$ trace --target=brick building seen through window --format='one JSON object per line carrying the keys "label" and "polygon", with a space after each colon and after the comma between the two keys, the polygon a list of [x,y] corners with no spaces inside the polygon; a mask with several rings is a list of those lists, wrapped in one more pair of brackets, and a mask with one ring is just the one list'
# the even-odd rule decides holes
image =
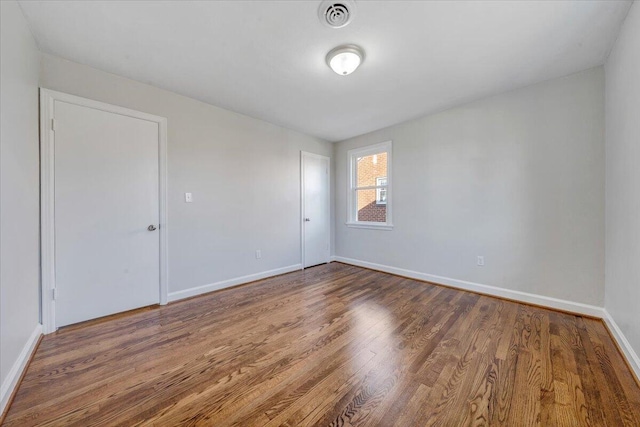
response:
{"label": "brick building seen through window", "polygon": [[[375,189],[361,190],[357,191],[357,220],[369,222],[386,222],[386,196],[387,192],[386,188],[377,188]],[[387,185],[387,153],[381,153],[358,158],[357,163],[357,187],[380,186]]]}

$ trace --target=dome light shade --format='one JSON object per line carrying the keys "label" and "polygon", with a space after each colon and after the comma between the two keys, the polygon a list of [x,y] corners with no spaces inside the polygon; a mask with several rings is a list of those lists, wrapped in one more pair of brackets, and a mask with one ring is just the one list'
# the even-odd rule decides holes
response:
{"label": "dome light shade", "polygon": [[333,71],[340,75],[348,75],[355,71],[364,59],[364,52],[360,47],[353,45],[342,45],[344,46],[339,46],[331,50],[326,57],[326,62]]}

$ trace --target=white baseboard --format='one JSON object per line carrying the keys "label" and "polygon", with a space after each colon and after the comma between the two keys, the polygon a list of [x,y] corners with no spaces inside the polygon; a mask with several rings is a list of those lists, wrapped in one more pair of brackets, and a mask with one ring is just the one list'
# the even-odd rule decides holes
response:
{"label": "white baseboard", "polygon": [[17,386],[23,372],[29,360],[42,333],[42,325],[38,324],[28,339],[14,364],[0,387],[0,415],[4,413],[10,397]]}
{"label": "white baseboard", "polygon": [[302,269],[301,263],[289,266],[266,271],[209,284],[174,292],[169,292],[168,297],[168,301],[171,302],[222,289],[266,278],[283,274]]}
{"label": "white baseboard", "polygon": [[340,262],[415,279],[431,282],[448,286],[455,288],[517,301],[593,317],[604,318],[605,312],[603,308],[595,306],[539,295],[466,281],[440,276],[384,265],[348,258],[337,256],[333,260]]}
{"label": "white baseboard", "polygon": [[604,308],[604,313],[603,320],[608,327],[610,332],[622,351],[628,363],[638,379],[640,379],[640,358],[626,338],[622,331],[608,311]]}

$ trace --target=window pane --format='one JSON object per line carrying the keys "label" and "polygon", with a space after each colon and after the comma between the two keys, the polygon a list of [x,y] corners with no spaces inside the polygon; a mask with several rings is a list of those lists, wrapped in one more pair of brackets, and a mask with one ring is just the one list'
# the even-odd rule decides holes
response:
{"label": "window pane", "polygon": [[[381,185],[386,185],[387,169],[387,152],[380,152],[382,153],[357,158],[356,161],[357,166],[356,169],[357,176],[356,185],[358,187],[363,187]],[[378,184],[377,181],[380,178],[384,178],[384,184]]]}
{"label": "window pane", "polygon": [[[357,221],[376,222],[386,222],[386,189],[371,189],[367,190],[356,190]],[[377,193],[384,190],[385,203],[378,203],[377,198]]]}
{"label": "window pane", "polygon": [[[379,204],[386,204],[387,202],[387,189],[385,188],[377,188],[376,191],[376,203]],[[380,178],[376,178],[376,185],[379,186],[386,186],[387,184],[387,178],[385,177],[378,177]]]}

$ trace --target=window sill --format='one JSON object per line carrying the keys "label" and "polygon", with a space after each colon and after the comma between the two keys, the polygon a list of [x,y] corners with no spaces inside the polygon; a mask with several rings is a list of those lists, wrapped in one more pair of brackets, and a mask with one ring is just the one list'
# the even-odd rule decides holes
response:
{"label": "window sill", "polygon": [[369,229],[384,230],[392,230],[394,225],[390,224],[384,223],[360,222],[346,222],[345,225],[351,228]]}

